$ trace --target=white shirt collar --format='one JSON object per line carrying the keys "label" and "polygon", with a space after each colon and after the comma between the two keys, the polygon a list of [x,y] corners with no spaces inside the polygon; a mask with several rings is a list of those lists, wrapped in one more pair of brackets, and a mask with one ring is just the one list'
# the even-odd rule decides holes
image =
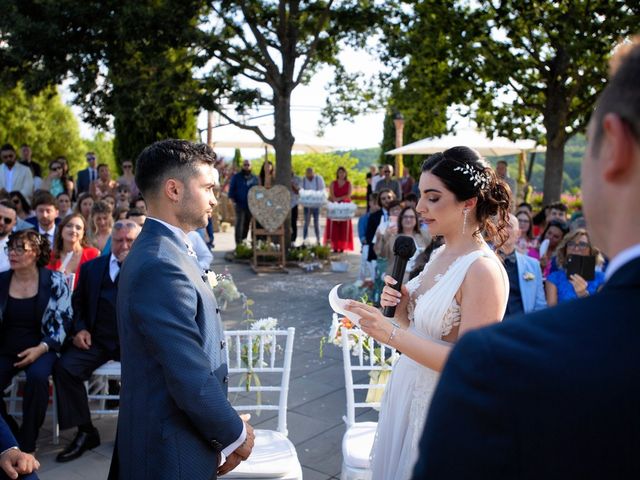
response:
{"label": "white shirt collar", "polygon": [[38,223],[38,229],[40,234],[53,236],[55,232],[55,227],[56,229],[55,222],[53,226],[50,230],[44,231],[42,227]]}
{"label": "white shirt collar", "polygon": [[608,281],[613,275],[613,274],[623,266],[636,258],[640,257],[640,243],[632,246],[625,249],[612,258],[606,270],[605,275],[605,281]]}
{"label": "white shirt collar", "polygon": [[109,274],[112,281],[113,282],[115,282],[115,280],[119,272],[120,268],[117,258],[115,257],[113,253],[110,254],[109,270]]}
{"label": "white shirt collar", "polygon": [[183,239],[189,249],[193,252],[193,245],[185,232],[180,228],[166,222],[155,217],[147,216],[147,220],[151,219],[165,226],[180,238]]}

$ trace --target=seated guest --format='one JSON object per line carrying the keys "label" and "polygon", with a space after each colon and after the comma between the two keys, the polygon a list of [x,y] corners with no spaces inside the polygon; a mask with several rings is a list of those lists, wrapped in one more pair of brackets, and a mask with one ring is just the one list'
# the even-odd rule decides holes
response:
{"label": "seated guest", "polygon": [[528,210],[519,210],[516,214],[519,226],[519,238],[516,247],[520,253],[534,258],[539,259],[538,242],[533,233],[533,220],[531,215]]}
{"label": "seated guest", "polygon": [[129,207],[130,201],[130,187],[126,184],[118,184],[116,188],[115,194],[116,198],[116,208],[121,207]]}
{"label": "seated guest", "polygon": [[59,213],[59,218],[63,218],[73,213],[71,197],[69,193],[65,192],[60,192],[56,197],[57,205]]}
{"label": "seated guest", "polygon": [[127,214],[129,210],[129,209],[128,205],[127,207],[117,207],[114,211],[112,216],[114,221],[123,220],[127,218]]}
{"label": "seated guest", "polygon": [[404,195],[403,198],[402,202],[403,206],[416,208],[418,201],[418,197],[415,193],[411,192]]}
{"label": "seated guest", "polygon": [[603,272],[596,271],[594,280],[587,281],[578,274],[574,274],[567,278],[566,263],[569,255],[596,256],[597,262],[601,260],[598,250],[592,246],[587,231],[583,229],[579,229],[567,234],[558,247],[556,255],[559,269],[549,274],[545,286],[548,306],[554,306],[560,303],[579,298],[583,298],[596,293],[603,284],[605,276]]}
{"label": "seated guest", "polygon": [[141,227],[142,227],[146,219],[146,214],[142,212],[142,211],[135,208],[130,208],[132,209],[129,209],[126,215],[126,219],[131,219]]}
{"label": "seated guest", "polygon": [[508,238],[499,249],[499,253],[503,259],[504,265],[508,275],[510,288],[505,318],[514,315],[540,310],[547,307],[541,271],[537,260],[516,250],[517,243],[520,239],[521,225],[518,219],[513,215],[509,215],[509,222],[507,226]]}
{"label": "seated guest", "polygon": [[33,455],[22,452],[18,447],[18,443],[6,422],[0,417],[0,480],[11,479],[17,479],[19,474],[22,480],[37,480],[38,478],[34,471],[38,469],[40,465]]}
{"label": "seated guest", "polygon": [[75,206],[74,213],[80,213],[83,217],[88,225],[91,215],[91,210],[95,202],[93,197],[90,193],[86,193],[86,192],[79,195],[78,199]]}
{"label": "seated guest", "polygon": [[4,401],[0,401],[0,414],[16,432],[21,449],[30,453],[35,451],[39,429],[44,421],[49,401],[49,376],[72,319],[71,292],[63,275],[44,268],[50,256],[50,248],[46,239],[33,230],[23,230],[12,234],[9,239],[8,248],[11,270],[0,274],[0,307],[2,322],[0,329],[0,391],[4,391],[11,383],[13,377],[23,370],[27,376],[24,389],[22,426],[18,429],[13,418],[8,416]]}
{"label": "seated guest", "polygon": [[25,220],[35,215],[33,211],[31,206],[27,200],[22,194],[21,192],[16,190],[9,193],[10,199],[15,204],[17,214],[20,219]]}
{"label": "seated guest", "polygon": [[108,194],[101,198],[102,201],[106,203],[111,207],[112,211],[115,209],[116,205],[116,200],[115,195],[111,194]]}
{"label": "seated guest", "polygon": [[89,379],[93,371],[109,360],[119,360],[120,356],[116,314],[117,285],[120,266],[130,250],[132,244],[140,232],[140,227],[131,220],[123,220],[115,223],[112,232],[112,250],[109,256],[102,256],[86,263],[81,268],[81,279],[73,295],[73,325],[70,332],[73,337],[73,343],[65,350],[54,368],[54,374],[59,414],[58,420],[61,429],[79,427],[74,440],[55,458],[59,462],[67,462],[79,457],[87,450],[97,447],[100,443],[99,433],[92,423],[84,381]]}
{"label": "seated guest", "polygon": [[[416,246],[416,250],[414,254],[407,263],[404,281],[406,281],[410,273],[414,268],[416,260],[418,257],[431,241],[431,238],[419,229],[418,215],[413,207],[406,207],[399,211],[396,224],[390,224],[376,242],[374,247],[379,259],[383,258],[387,259],[387,263],[386,274],[390,276],[393,270],[395,261],[394,246],[396,238],[401,235],[412,237]],[[394,207],[390,207],[390,211],[393,216]]]}
{"label": "seated guest", "polygon": [[131,209],[136,209],[143,213],[146,217],[147,213],[147,209],[146,202],[142,196],[137,196],[132,202],[130,206]]}
{"label": "seated guest", "polygon": [[[540,252],[539,250],[540,265],[543,271],[543,277],[546,279],[549,274],[558,269],[555,254],[556,249],[564,237],[568,232],[568,227],[566,223],[558,220],[551,220],[540,237]],[[546,251],[542,250],[546,247]]]}
{"label": "seated guest", "polygon": [[44,178],[40,187],[43,190],[49,191],[55,198],[61,193],[69,193],[72,191],[72,187],[63,175],[63,167],[61,162],[56,159],[50,162],[49,163],[49,172],[46,178]]}
{"label": "seated guest", "polygon": [[88,233],[88,237],[91,244],[99,250],[100,250],[102,255],[109,254],[110,250],[111,232],[114,221],[112,215],[112,209],[108,204],[102,201],[98,201],[93,204],[90,220],[90,229]]}
{"label": "seated guest", "polygon": [[16,224],[17,215],[14,204],[8,200],[0,200],[0,272],[4,272],[10,269],[10,265],[8,256],[7,247],[9,236]]}
{"label": "seated guest", "polygon": [[97,166],[98,178],[90,184],[89,191],[97,200],[103,199],[106,195],[114,193],[117,184],[111,177],[109,166],[106,164],[101,164]]}
{"label": "seated guest", "polygon": [[61,221],[57,232],[51,257],[48,267],[49,269],[61,272],[67,275],[74,274],[75,276],[73,287],[75,289],[78,283],[80,270],[82,264],[99,256],[100,252],[94,247],[89,246],[87,238],[87,233],[86,222],[81,214],[74,213]]}
{"label": "seated guest", "polygon": [[28,218],[26,221],[36,228],[37,231],[47,239],[50,245],[52,245],[57,231],[56,226],[59,222],[59,214],[55,197],[46,191],[38,191],[34,196],[33,207],[35,211],[35,217]]}

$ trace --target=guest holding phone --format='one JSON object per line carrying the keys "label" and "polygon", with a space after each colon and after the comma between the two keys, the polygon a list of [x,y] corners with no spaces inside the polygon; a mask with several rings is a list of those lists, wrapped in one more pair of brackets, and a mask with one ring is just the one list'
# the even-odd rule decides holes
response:
{"label": "guest holding phone", "polygon": [[[559,245],[556,252],[557,260],[560,269],[548,275],[545,286],[547,303],[550,307],[577,298],[583,298],[596,293],[604,282],[604,273],[594,269],[590,272],[582,272],[583,275],[568,272],[567,269],[569,256],[573,255],[594,257],[596,261],[592,265],[602,260],[599,252],[591,243],[587,231],[583,229],[578,229],[567,234]],[[594,277],[591,281],[583,277]]]}

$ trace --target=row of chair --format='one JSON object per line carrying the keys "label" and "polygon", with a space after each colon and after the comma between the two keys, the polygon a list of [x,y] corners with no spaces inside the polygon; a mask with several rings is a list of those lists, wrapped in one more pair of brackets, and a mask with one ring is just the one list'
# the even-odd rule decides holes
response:
{"label": "row of chair", "polygon": [[[240,412],[277,412],[277,426],[275,430],[257,429],[254,451],[248,461],[243,462],[226,477],[238,479],[263,478],[290,480],[302,479],[302,471],[295,447],[288,438],[287,419],[287,407],[295,328],[286,330],[239,330],[226,332],[227,352],[230,380],[229,395],[233,405]],[[341,331],[346,393],[346,431],[342,443],[343,460],[341,478],[345,480],[366,480],[370,478],[369,465],[369,455],[376,429],[376,422],[356,422],[356,410],[379,409],[380,401],[366,401],[367,391],[384,388],[384,384],[370,383],[368,373],[389,370],[398,352],[344,327]],[[109,393],[109,380],[120,380],[120,363],[108,362],[95,371],[87,387],[93,415],[117,415],[118,409],[105,409],[106,400],[118,400],[119,396]],[[25,375],[18,375],[6,393],[9,414],[21,416],[19,386]],[[57,421],[55,393],[52,387],[52,401],[51,416],[54,444],[58,443],[59,434]],[[351,350],[353,344],[358,355],[352,355]],[[366,351],[375,351],[377,355],[366,355]]]}

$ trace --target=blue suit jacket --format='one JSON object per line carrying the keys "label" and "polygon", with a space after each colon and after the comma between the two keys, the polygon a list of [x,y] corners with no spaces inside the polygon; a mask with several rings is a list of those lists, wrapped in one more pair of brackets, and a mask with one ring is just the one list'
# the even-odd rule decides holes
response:
{"label": "blue suit jacket", "polygon": [[635,259],[619,269],[596,295],[465,334],[454,349],[443,372],[432,402],[420,447],[420,457],[414,473],[414,479],[593,479],[640,478],[640,259]]}
{"label": "blue suit jacket", "polygon": [[242,433],[243,423],[227,399],[228,372],[223,330],[215,298],[209,285],[203,278],[196,259],[187,255],[184,241],[159,222],[148,219],[120,271],[117,311],[121,347],[122,381],[117,445],[119,461],[119,477],[123,479],[209,480],[215,478],[219,452],[237,440]]}
{"label": "blue suit jacket", "polygon": [[18,442],[16,440],[5,420],[0,416],[0,453],[14,446],[18,446]]}
{"label": "blue suit jacket", "polygon": [[80,274],[80,279],[72,297],[73,307],[73,335],[84,329],[91,331],[97,317],[97,312],[102,283],[105,273],[108,273],[111,255],[100,256],[94,259],[81,265]]}
{"label": "blue suit jacket", "polygon": [[[526,313],[528,313],[546,308],[547,306],[541,270],[537,259],[522,254],[516,251],[516,261],[518,270],[519,284],[524,311]],[[534,275],[534,278],[530,280],[525,279],[525,273],[530,273]]]}
{"label": "blue suit jacket", "polygon": [[90,172],[89,167],[78,172],[77,176],[76,189],[77,193],[80,194],[89,191],[90,183],[91,183],[90,178]]}

